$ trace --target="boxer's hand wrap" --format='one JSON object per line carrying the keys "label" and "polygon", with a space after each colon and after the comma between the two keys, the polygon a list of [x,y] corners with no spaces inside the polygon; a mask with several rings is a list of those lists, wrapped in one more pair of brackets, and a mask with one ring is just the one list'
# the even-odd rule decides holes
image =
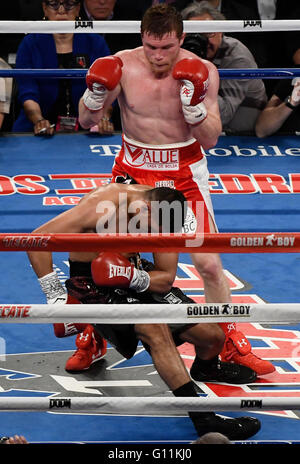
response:
{"label": "boxer's hand wrap", "polygon": [[199,124],[201,122],[207,117],[207,110],[203,102],[206,95],[209,82],[209,73],[207,67],[200,59],[186,58],[176,63],[173,70],[173,78],[181,81],[180,95],[183,113],[185,119],[188,124],[193,125]]}
{"label": "boxer's hand wrap", "polygon": [[103,287],[103,286],[119,288],[130,288],[139,293],[146,291],[150,284],[150,275],[145,271],[136,269],[132,263],[126,258],[120,254],[108,252],[103,252],[98,255],[98,257],[93,260],[91,266],[92,277],[96,285]]}
{"label": "boxer's hand wrap", "polygon": [[86,76],[87,89],[83,96],[83,103],[89,110],[93,112],[101,110],[103,108],[105,100],[107,96],[108,90],[112,90],[116,87],[120,80],[122,75],[122,68],[123,64],[121,58],[114,56],[107,56],[95,60],[89,69]]}
{"label": "boxer's hand wrap", "polygon": [[133,274],[129,287],[130,288],[136,291],[137,293],[141,293],[146,291],[149,287],[150,283],[150,278],[149,274],[145,271],[143,270],[139,270],[135,268],[133,268]]}
{"label": "boxer's hand wrap", "polygon": [[195,106],[191,106],[183,105],[182,108],[183,113],[185,121],[189,124],[191,125],[195,125],[201,122],[206,119],[207,115],[207,110],[204,104],[205,103],[199,103],[199,104]]}
{"label": "boxer's hand wrap", "polygon": [[104,86],[100,84],[94,83],[92,87],[93,88],[92,92],[91,90],[87,88],[84,93],[83,96],[83,102],[86,108],[93,112],[99,111],[103,108],[105,100],[107,94],[107,90]]}
{"label": "boxer's hand wrap", "polygon": [[55,271],[52,272],[38,279],[42,290],[46,296],[48,304],[66,304],[68,296],[66,291],[59,279]]}

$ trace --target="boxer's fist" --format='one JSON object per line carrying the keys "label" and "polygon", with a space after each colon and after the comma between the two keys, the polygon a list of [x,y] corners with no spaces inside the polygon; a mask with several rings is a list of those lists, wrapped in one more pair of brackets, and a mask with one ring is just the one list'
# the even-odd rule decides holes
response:
{"label": "boxer's fist", "polygon": [[180,95],[185,121],[192,125],[200,123],[207,117],[207,111],[203,101],[206,95],[209,83],[209,73],[207,67],[201,60],[192,58],[186,58],[176,63],[173,70],[173,78],[181,81]]}
{"label": "boxer's fist", "polygon": [[66,304],[68,297],[67,293],[65,289],[61,283],[55,271],[52,272],[38,279],[41,286],[41,288],[45,295],[47,299],[47,304]]}
{"label": "boxer's fist", "polygon": [[136,269],[132,263],[126,258],[123,255],[109,252],[102,252],[91,262],[91,270],[93,279],[96,285],[113,287],[118,288],[130,288],[138,292],[142,292],[147,290],[150,284],[150,277],[148,273],[142,270]]}
{"label": "boxer's fist", "polygon": [[189,105],[194,106],[203,101],[205,97],[209,83],[209,73],[205,64],[199,59],[189,58],[185,58],[176,63],[173,70],[173,78],[182,82],[181,89],[181,100],[183,105]]}
{"label": "boxer's fist", "polygon": [[114,56],[109,56],[96,59],[88,70],[86,77],[87,89],[83,96],[84,105],[91,111],[97,111],[102,110],[108,90],[112,90],[116,87],[120,80],[122,75],[122,68],[123,64],[121,58]]}
{"label": "boxer's fist", "polygon": [[122,70],[123,62],[119,57],[115,56],[109,56],[96,59],[90,67],[87,73],[86,78],[87,87],[92,91],[94,91],[94,83],[104,86],[107,90],[112,90],[116,87],[120,80],[122,75]]}

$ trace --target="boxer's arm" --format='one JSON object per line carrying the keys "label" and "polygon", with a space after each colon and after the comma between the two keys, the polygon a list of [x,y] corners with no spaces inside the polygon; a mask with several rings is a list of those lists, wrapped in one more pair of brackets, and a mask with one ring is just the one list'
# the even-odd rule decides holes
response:
{"label": "boxer's arm", "polygon": [[82,127],[86,129],[98,124],[121,91],[120,81],[122,76],[122,69],[123,63],[119,56],[114,55],[111,56],[99,58],[92,64],[87,73],[86,78],[87,88],[79,103],[79,121]]}
{"label": "boxer's arm", "polygon": [[177,254],[173,253],[163,254],[156,254],[154,257],[154,270],[148,271],[137,269],[128,259],[124,254],[111,252],[101,252],[92,262],[91,266],[92,276],[95,283],[101,287],[130,288],[139,293],[150,291],[157,293],[165,293],[170,291],[176,276],[177,262]]}
{"label": "boxer's arm", "polygon": [[205,104],[207,111],[207,117],[202,123],[195,126],[191,126],[191,130],[193,137],[195,137],[203,147],[205,149],[211,148],[215,146],[222,131],[222,126],[219,109],[218,101],[219,79],[219,74],[216,67],[211,63],[208,64],[209,72],[209,76],[210,82],[206,96],[203,102]]}
{"label": "boxer's arm", "polygon": [[100,122],[103,117],[105,117],[111,106],[118,96],[121,90],[121,86],[119,84],[114,90],[107,93],[107,97],[104,104],[103,108],[97,111],[92,112],[84,105],[83,100],[83,96],[79,102],[79,122],[83,129],[88,129],[94,126]]}
{"label": "boxer's arm", "polygon": [[203,124],[199,124],[198,126],[192,127],[192,135],[200,142],[204,149],[208,149],[215,146],[222,131],[222,124],[220,114],[218,101],[219,81],[219,74],[217,68],[211,63],[209,63],[209,76],[210,82],[206,96],[204,100],[205,105],[207,109],[207,118],[203,122]]}
{"label": "boxer's arm", "polygon": [[[66,290],[60,281],[56,272],[53,268],[52,252],[35,252],[29,251],[27,254],[33,269],[38,278],[42,291],[45,295],[48,304],[65,304],[67,301],[68,295]],[[77,206],[59,215],[33,231],[33,233],[39,234],[66,233],[81,233],[86,224],[89,219],[86,212],[88,208],[83,208],[80,203]]]}
{"label": "boxer's arm", "polygon": [[[79,204],[55,217],[49,221],[35,229],[32,233],[36,234],[77,233],[81,233],[90,228],[94,228],[95,216],[92,214],[96,207],[92,204],[93,200],[92,197],[87,196],[82,199]],[[53,272],[52,252],[40,252],[29,251],[27,254],[30,262],[38,278],[42,277],[49,273]]]}
{"label": "boxer's arm", "polygon": [[[205,60],[193,59],[183,59],[175,65],[173,72],[173,77],[181,82],[181,86],[180,95],[182,103],[183,116],[187,124],[189,124],[193,137],[197,139],[204,149],[208,149],[215,146],[222,130],[222,126],[218,104],[219,74],[217,68],[211,63]],[[202,68],[203,64],[208,72],[208,80],[206,81],[207,74]],[[200,60],[202,65],[197,66]],[[188,95],[188,100],[185,95]]]}
{"label": "boxer's arm", "polygon": [[156,293],[164,293],[169,292],[173,285],[176,275],[178,260],[178,253],[154,253],[153,255],[155,270],[149,272],[150,276],[150,283],[149,290]]}

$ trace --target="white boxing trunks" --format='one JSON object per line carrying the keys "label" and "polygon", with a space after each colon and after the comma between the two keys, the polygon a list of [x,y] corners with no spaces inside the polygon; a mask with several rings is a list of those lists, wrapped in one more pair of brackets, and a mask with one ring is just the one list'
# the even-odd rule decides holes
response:
{"label": "white boxing trunks", "polygon": [[167,187],[174,188],[181,191],[187,199],[190,212],[187,216],[184,228],[184,233],[206,232],[210,232],[209,225],[209,214],[214,221],[213,209],[209,189],[209,174],[205,155],[199,143],[194,139],[181,143],[162,145],[147,145],[130,139],[123,134],[123,140],[122,147],[119,153],[116,157],[112,171],[114,183],[117,176],[121,176],[126,177],[127,174],[140,184],[156,187]]}

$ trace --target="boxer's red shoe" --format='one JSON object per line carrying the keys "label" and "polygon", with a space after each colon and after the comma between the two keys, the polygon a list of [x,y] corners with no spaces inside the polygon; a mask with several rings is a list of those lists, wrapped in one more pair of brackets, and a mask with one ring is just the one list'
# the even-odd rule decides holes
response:
{"label": "boxer's red shoe", "polygon": [[59,338],[67,337],[73,335],[79,334],[79,333],[83,332],[87,325],[88,324],[78,323],[54,323],[53,325],[55,336]]}
{"label": "boxer's red shoe", "polygon": [[99,360],[103,358],[107,351],[107,343],[105,339],[96,334],[92,325],[88,324],[83,332],[77,335],[76,340],[76,345],[78,349],[76,351],[68,360],[65,367],[66,371],[82,371],[87,369],[94,363]]}
{"label": "boxer's red shoe", "polygon": [[271,362],[264,360],[253,354],[251,350],[252,348],[250,343],[242,332],[238,331],[233,331],[227,334],[223,349],[220,355],[221,360],[225,362],[232,362],[246,366],[250,368],[255,371],[259,375],[265,375],[274,372],[275,368]]}

